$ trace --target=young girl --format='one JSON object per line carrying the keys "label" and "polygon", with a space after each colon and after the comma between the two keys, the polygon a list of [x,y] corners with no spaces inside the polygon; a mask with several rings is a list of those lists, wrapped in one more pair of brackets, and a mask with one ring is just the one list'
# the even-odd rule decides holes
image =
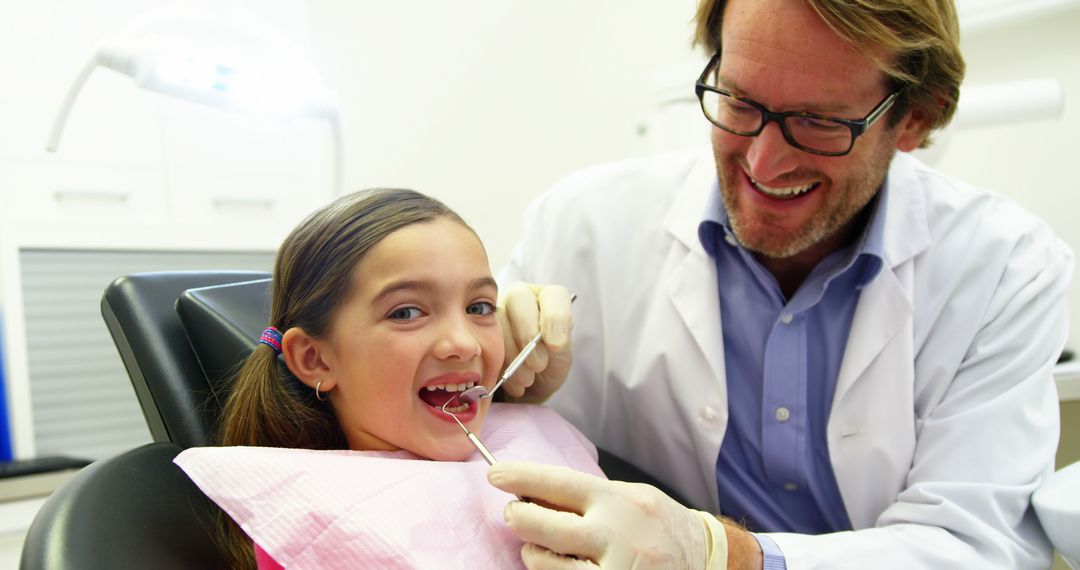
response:
{"label": "young girl", "polygon": [[[306,218],[285,240],[277,254],[273,277],[270,326],[240,371],[225,406],[220,426],[220,445],[237,447],[191,449],[178,456],[177,464],[241,526],[228,521],[225,542],[232,567],[328,565],[334,560],[408,566],[422,563],[409,553],[427,547],[445,563],[439,548],[462,550],[459,543],[436,539],[453,531],[455,522],[468,521],[487,532],[470,556],[502,556],[521,547],[501,525],[501,505],[513,498],[489,487],[471,442],[443,406],[488,444],[499,459],[523,459],[563,464],[600,475],[592,445],[554,413],[536,406],[496,404],[488,429],[482,431],[490,400],[462,404],[455,395],[471,386],[493,387],[504,359],[503,340],[495,312],[497,290],[483,246],[468,224],[442,203],[410,190],[378,189],[345,196]],[[401,512],[413,500],[420,512]],[[431,526],[439,516],[452,519]]]}

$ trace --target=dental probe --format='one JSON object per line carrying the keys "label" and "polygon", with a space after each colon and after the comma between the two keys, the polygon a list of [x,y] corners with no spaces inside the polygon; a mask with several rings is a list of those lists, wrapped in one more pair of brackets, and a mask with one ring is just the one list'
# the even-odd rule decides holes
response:
{"label": "dental probe", "polygon": [[[522,349],[520,353],[513,359],[504,372],[490,391],[483,386],[478,385],[461,392],[458,396],[459,401],[468,403],[482,399],[491,398],[498,389],[517,371],[541,340],[542,332],[538,332]],[[570,299],[572,304],[576,299],[577,295],[573,294]]]}

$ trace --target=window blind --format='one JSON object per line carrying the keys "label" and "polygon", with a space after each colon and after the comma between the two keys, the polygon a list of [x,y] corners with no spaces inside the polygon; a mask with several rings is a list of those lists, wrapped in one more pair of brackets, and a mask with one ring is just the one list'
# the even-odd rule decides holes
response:
{"label": "window blind", "polygon": [[38,455],[64,455],[100,460],[152,440],[133,389],[100,312],[100,300],[106,286],[117,277],[138,272],[166,270],[198,270],[225,269],[270,271],[273,261],[273,252],[209,252],[24,249],[19,252],[35,447]]}

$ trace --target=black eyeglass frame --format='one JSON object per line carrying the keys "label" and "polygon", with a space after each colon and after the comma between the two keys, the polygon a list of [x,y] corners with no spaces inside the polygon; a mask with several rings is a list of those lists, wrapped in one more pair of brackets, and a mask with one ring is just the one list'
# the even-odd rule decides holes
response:
{"label": "black eyeglass frame", "polygon": [[[870,127],[890,109],[903,90],[894,91],[883,99],[870,113],[860,120],[845,119],[812,113],[795,111],[789,112],[774,112],[754,100],[748,99],[706,83],[706,79],[720,61],[721,51],[717,50],[695,83],[695,91],[703,113],[709,122],[722,130],[739,136],[754,137],[760,134],[771,120],[778,124],[787,143],[794,147],[809,153],[824,156],[843,156],[850,153],[858,137],[867,132]],[[847,127],[852,134],[847,150],[835,152],[823,151],[804,146],[796,140],[789,130],[786,121],[787,117],[801,117],[827,121]],[[758,110],[762,116],[762,121],[756,130],[743,132],[734,130],[718,123],[711,118],[705,107],[704,96],[707,91],[719,94],[749,105]]]}

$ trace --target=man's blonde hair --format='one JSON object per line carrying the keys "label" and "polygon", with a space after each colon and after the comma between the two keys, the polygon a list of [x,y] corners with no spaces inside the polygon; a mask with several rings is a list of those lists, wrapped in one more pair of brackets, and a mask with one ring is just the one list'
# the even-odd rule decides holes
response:
{"label": "man's blonde hair", "polygon": [[[965,65],[959,46],[959,24],[953,0],[804,0],[839,36],[876,63],[895,87],[904,89],[891,111],[890,126],[894,125],[909,109],[924,118],[928,127],[920,146],[929,146],[928,132],[947,126],[955,111],[959,97],[959,87],[964,77]],[[697,11],[695,43],[715,52],[721,48],[721,28],[727,0],[701,0]]]}

